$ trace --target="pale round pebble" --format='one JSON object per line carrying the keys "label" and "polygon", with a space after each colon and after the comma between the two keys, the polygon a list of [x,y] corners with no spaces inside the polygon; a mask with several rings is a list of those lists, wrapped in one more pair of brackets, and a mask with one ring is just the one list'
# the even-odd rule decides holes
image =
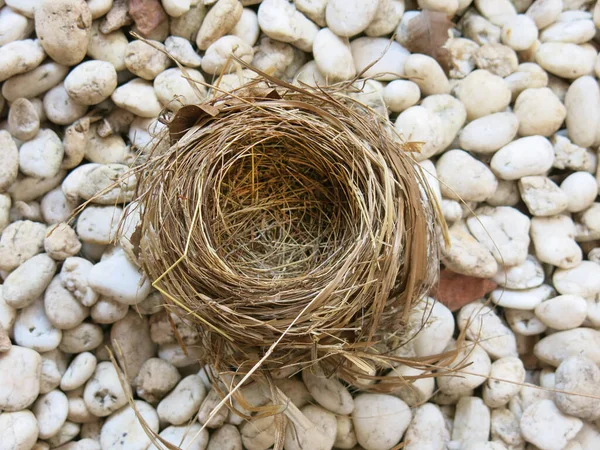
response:
{"label": "pale round pebble", "polygon": [[587,315],[587,303],[584,298],[574,295],[561,295],[544,301],[535,308],[535,314],[539,320],[547,326],[556,330],[566,330],[579,327],[584,321]]}
{"label": "pale round pebble", "polygon": [[102,296],[98,300],[90,309],[90,315],[93,321],[100,324],[112,324],[124,318],[128,311],[129,306],[118,302],[109,298]]}
{"label": "pale round pebble", "polygon": [[59,349],[67,353],[79,353],[92,350],[96,348],[102,344],[103,334],[101,327],[95,324],[85,322],[72,329],[66,330],[63,331],[63,336],[59,346]]}
{"label": "pale round pebble", "polygon": [[60,276],[56,275],[50,283],[44,295],[44,308],[49,321],[55,327],[59,329],[71,329],[82,323],[89,316],[89,309],[80,303],[70,291],[64,288],[61,281]]}
{"label": "pale round pebble", "polygon": [[176,36],[169,36],[165,41],[165,48],[178,62],[185,66],[195,68],[200,66],[202,58],[193,48],[190,42],[184,38]]}
{"label": "pale round pebble", "polygon": [[152,404],[156,404],[170,391],[177,385],[181,378],[180,374],[173,365],[159,358],[150,358],[143,363],[133,383],[135,385],[138,396],[143,399]]}
{"label": "pale round pebble", "polygon": [[337,35],[341,37],[349,37],[360,33],[366,29],[370,22],[374,19],[378,6],[378,0],[330,0],[327,5],[326,10],[326,16],[327,26]]}
{"label": "pale round pebble", "polygon": [[525,176],[536,175],[541,175],[551,168],[554,160],[554,151],[552,145],[549,140],[541,136],[528,136],[516,140],[504,146],[494,154],[490,163],[491,169],[501,178],[505,180],[516,180]]}
{"label": "pale round pebble", "polygon": [[567,110],[556,95],[548,88],[536,88],[526,89],[518,96],[514,106],[514,112],[519,120],[519,135],[526,136],[539,135],[549,137],[558,130],[565,119],[567,114]]}
{"label": "pale round pebble", "polygon": [[515,50],[520,51],[528,49],[534,43],[538,36],[538,29],[533,19],[527,15],[519,14],[510,18],[503,24],[501,37],[503,43]]}
{"label": "pale round pebble", "polygon": [[483,163],[477,160],[464,151],[460,150],[451,150],[444,153],[440,158],[436,164],[436,168],[440,182],[440,189],[445,198],[455,199],[456,200],[461,199],[467,201],[483,201],[493,194],[497,187],[497,182],[496,178],[490,169]]}
{"label": "pale round pebble", "polygon": [[419,161],[427,159],[441,150],[442,140],[441,120],[432,112],[422,106],[412,106],[403,111],[397,118],[395,122],[395,128],[407,141],[418,142],[424,142],[420,152],[414,156]]}
{"label": "pale round pebble", "polygon": [[45,51],[52,59],[60,64],[71,66],[79,63],[85,57],[91,33],[92,17],[90,10],[86,2],[82,0],[42,0],[34,13],[36,33]]}
{"label": "pale round pebble", "polygon": [[238,428],[229,424],[225,424],[212,433],[206,450],[242,450],[242,439]]}
{"label": "pale round pebble", "polygon": [[567,210],[572,213],[580,212],[591,206],[598,194],[598,184],[594,176],[587,172],[582,171],[573,173],[566,177],[561,184],[560,187],[565,193],[568,199]]}
{"label": "pale round pebble", "polygon": [[81,248],[81,244],[74,230],[67,224],[63,222],[55,225],[49,228],[44,241],[44,249],[49,256],[58,261],[62,261],[77,254]]}
{"label": "pale round pebble", "polygon": [[175,388],[165,397],[161,400],[157,407],[157,412],[161,420],[174,425],[181,425],[186,423],[198,410],[206,395],[206,389],[201,378],[197,375],[189,375],[179,382]]}
{"label": "pale round pebble", "polygon": [[517,133],[519,126],[519,119],[513,112],[501,112],[481,117],[467,124],[461,131],[459,136],[459,140],[461,148],[467,151],[472,151],[484,154],[492,154],[513,140]]}
{"label": "pale round pebble", "polygon": [[[159,435],[162,439],[170,444],[191,450],[206,450],[209,440],[209,434],[206,429],[202,430],[202,426],[196,422],[188,426],[170,426],[162,430]],[[158,448],[152,444],[146,450],[158,450]],[[164,441],[160,443],[164,446]]]}
{"label": "pale round pebble", "polygon": [[93,266],[89,274],[88,281],[91,288],[98,293],[121,303],[131,305],[139,303],[145,299],[150,292],[150,283],[146,277],[128,260],[123,251],[118,251],[117,253]]}
{"label": "pale round pebble", "polygon": [[565,414],[589,421],[597,420],[600,416],[600,404],[593,398],[575,395],[570,395],[567,393],[576,393],[591,396],[598,396],[598,392],[600,384],[600,369],[595,362],[583,356],[573,356],[561,362],[555,373],[555,381],[554,388],[561,391],[556,393],[555,400],[556,406]]}
{"label": "pale round pebble", "polygon": [[117,73],[113,65],[109,62],[96,60],[92,60],[80,64],[71,71],[65,80],[64,86],[69,96],[78,102],[84,105],[94,105],[100,103],[109,97],[113,93],[117,86]]}
{"label": "pale round pebble", "polygon": [[125,55],[128,45],[128,40],[123,31],[119,30],[113,31],[107,34],[103,33],[99,30],[99,22],[95,21],[92,25],[90,42],[88,43],[87,54],[95,60],[101,60],[111,63],[118,72],[126,69],[125,60]]}
{"label": "pale round pebble", "polygon": [[23,263],[5,279],[3,287],[3,293],[4,301],[9,305],[16,308],[23,308],[30,305],[38,299],[43,293],[50,282],[56,270],[56,263],[47,254],[43,253],[34,256]]}
{"label": "pale round pebble", "polygon": [[[405,71],[405,64],[410,57],[410,52],[396,42],[391,42],[386,38],[362,37],[353,40],[350,44],[353,60],[357,73],[362,73],[363,78],[372,78],[382,81],[389,81],[394,80],[404,75]],[[409,79],[412,76],[407,73]]]}
{"label": "pale round pebble", "polygon": [[237,0],[219,0],[209,11],[202,23],[196,39],[196,43],[199,49],[206,50],[221,37],[227,34],[235,25],[241,17],[243,8],[241,3]]}
{"label": "pale round pebble", "polygon": [[162,107],[156,95],[151,83],[140,78],[136,78],[120,86],[115,90],[111,96],[112,101],[118,106],[135,114],[142,117],[152,118],[157,116],[161,111]]}
{"label": "pale round pebble", "polygon": [[[100,438],[100,443],[103,450],[146,450],[151,443],[151,439],[141,425],[132,407],[127,406],[112,414],[106,421],[102,427]],[[147,403],[139,400],[134,400],[137,412],[144,420],[147,427],[155,433],[159,432],[159,418],[154,408]]]}
{"label": "pale round pebble", "polygon": [[42,359],[37,351],[14,345],[6,352],[0,352],[0,410],[11,412],[19,411],[29,407],[36,399],[40,391],[40,386]]}
{"label": "pale round pebble", "polygon": [[16,138],[25,141],[32,139],[37,135],[40,125],[40,120],[37,112],[32,102],[24,98],[21,98],[14,101],[11,105],[8,117],[8,127],[11,134]]}
{"label": "pale round pebble", "polygon": [[344,415],[350,415],[354,409],[354,403],[350,394],[343,384],[335,378],[328,378],[322,373],[312,373],[310,368],[302,371],[302,378],[308,390],[313,397],[320,405],[337,414]]}
{"label": "pale round pebble", "polygon": [[559,17],[563,8],[563,0],[536,0],[528,9],[526,13],[529,17],[531,17],[540,30],[555,22]]}
{"label": "pale round pebble", "polygon": [[521,430],[524,437],[527,441],[545,450],[562,450],[566,445],[568,440],[572,439],[582,427],[583,423],[579,419],[564,415],[557,408],[552,400],[545,399],[535,403],[525,410],[520,421]]}
{"label": "pale round pebble", "polygon": [[78,236],[81,241],[94,244],[106,245],[112,243],[115,238],[123,211],[121,207],[107,206],[92,206],[90,205],[81,212],[77,221],[76,230]]}
{"label": "pale round pebble", "polygon": [[596,140],[596,127],[600,120],[600,89],[596,80],[590,76],[583,76],[574,81],[568,88],[564,101],[567,111],[566,122],[569,138],[575,144],[582,147],[587,147],[593,145]]}
{"label": "pale round pebble", "polygon": [[325,450],[333,448],[337,433],[337,423],[336,416],[331,412],[318,406],[312,405],[307,405],[301,409],[302,414],[311,422],[315,425],[314,428],[307,429],[287,427],[286,432],[284,446],[285,450],[301,450],[309,448],[316,450]]}
{"label": "pale round pebble", "polygon": [[543,283],[545,276],[543,268],[540,262],[533,255],[528,255],[526,260],[523,263],[509,267],[501,267],[498,272],[494,277],[494,281],[500,286],[512,289],[528,289],[538,287]]}
{"label": "pale round pebble", "polygon": [[257,13],[253,10],[249,8],[244,8],[240,17],[235,26],[231,29],[230,34],[239,37],[251,46],[255,45],[259,37],[260,31]]}
{"label": "pale round pebble", "polygon": [[134,40],[128,44],[125,54],[124,62],[129,71],[139,77],[146,80],[153,80],[158,74],[167,69],[171,62],[169,58],[164,52],[165,48],[162,43],[154,41],[144,42],[140,40]]}
{"label": "pale round pebble", "polygon": [[457,318],[457,325],[462,330],[466,330],[466,337],[473,341],[478,341],[480,346],[489,354],[491,358],[496,359],[517,356],[517,346],[514,334],[501,320],[491,307],[477,302],[473,302],[462,307]]}
{"label": "pale round pebble", "polygon": [[467,110],[467,116],[469,121],[498,112],[503,111],[508,105],[511,99],[511,93],[509,88],[502,78],[485,70],[475,70],[462,80],[457,87],[457,98],[462,101]]}
{"label": "pale round pebble", "polygon": [[34,415],[31,411],[25,409],[20,411],[12,412],[6,412],[0,413],[0,436],[2,436],[2,440],[0,440],[0,450],[30,450],[34,448],[38,437],[38,426],[37,421]]}
{"label": "pale round pebble", "polygon": [[430,403],[426,403],[417,407],[414,411],[414,415],[412,420],[406,431],[405,438],[405,450],[420,450],[425,448],[433,450],[440,450],[444,449],[445,443],[450,440],[449,431],[446,426],[443,414],[437,405]]}
{"label": "pale round pebble", "polygon": [[356,70],[350,46],[346,39],[337,36],[328,28],[323,28],[317,34],[314,41],[313,48],[314,59],[319,71],[327,80],[334,81],[340,81],[349,79],[355,76]]}
{"label": "pale round pebble", "polygon": [[450,93],[450,85],[446,76],[443,70],[437,61],[429,56],[420,54],[413,54],[406,58],[403,69],[405,77],[418,85],[422,93],[426,95],[445,94]]}
{"label": "pale round pebble", "polygon": [[593,72],[595,60],[597,53],[595,50],[571,43],[553,42],[542,43],[535,53],[535,60],[544,69],[553,74],[562,78],[571,79],[575,79]]}
{"label": "pale round pebble", "polygon": [[564,360],[572,356],[584,356],[592,360],[597,364],[600,362],[600,333],[596,330],[588,328],[577,328],[569,330],[562,331],[546,336],[537,343],[534,348],[534,352],[538,359],[546,363],[556,367]]}
{"label": "pale round pebble", "polygon": [[383,96],[384,101],[388,109],[392,112],[401,112],[414,105],[420,100],[421,94],[419,86],[414,82],[406,80],[393,80],[384,87]]}
{"label": "pale round pebble", "polygon": [[46,394],[41,395],[33,405],[32,410],[36,417],[38,423],[40,439],[47,439],[57,434],[66,421],[68,412],[68,400],[66,395],[59,390],[54,390]]}
{"label": "pale round pebble", "polygon": [[19,170],[26,175],[39,178],[47,178],[55,176],[59,173],[64,152],[64,148],[60,139],[56,133],[50,129],[41,129],[36,136],[36,137],[24,143],[21,147],[19,153]]}
{"label": "pale round pebble", "polygon": [[182,106],[201,103],[206,93],[206,87],[202,84],[205,80],[199,71],[192,69],[186,69],[185,72],[178,68],[172,68],[164,71],[155,78],[153,85],[158,99],[163,105],[168,106],[176,112]]}
{"label": "pale round pebble", "polygon": [[523,177],[519,181],[519,188],[522,198],[531,214],[535,216],[552,216],[563,212],[567,207],[569,199],[566,193],[548,177],[538,176]]}
{"label": "pale round pebble", "polygon": [[358,395],[355,399],[355,407],[352,418],[358,443],[367,450],[386,450],[394,446],[400,441],[412,418],[411,410],[403,401],[391,395],[363,393]]}
{"label": "pale round pebble", "polygon": [[251,63],[254,55],[254,50],[249,44],[237,36],[228,35],[219,38],[207,48],[201,64],[202,70],[212,75],[219,75],[223,73],[229,73],[234,72],[239,65],[234,61],[229,58],[234,55],[247,63]]}
{"label": "pale round pebble", "polygon": [[[537,258],[542,262],[548,263],[566,269],[576,267],[581,263],[582,257],[582,253],[581,249],[574,239],[575,235],[575,226],[571,218],[566,215],[557,215],[548,217],[534,217],[531,221],[531,236],[534,246]],[[554,283],[556,288],[556,280]]]}
{"label": "pale round pebble", "polygon": [[87,382],[83,394],[83,398],[87,407],[92,414],[98,417],[105,417],[127,404],[127,398],[120,383],[118,374],[111,362],[99,362],[96,367],[92,377]]}
{"label": "pale round pebble", "polygon": [[486,351],[480,346],[467,341],[464,346],[460,347],[456,358],[448,367],[448,370],[459,366],[462,367],[468,364],[468,373],[464,373],[459,377],[455,376],[451,371],[446,375],[441,374],[437,381],[438,387],[442,393],[450,395],[467,395],[473,389],[483,384],[490,372],[491,368],[491,361]]}
{"label": "pale round pebble", "polygon": [[26,98],[30,99],[46,92],[61,82],[68,72],[68,67],[54,62],[47,62],[28,72],[14,76],[4,82],[2,86],[2,95],[7,101],[11,102],[19,98]]}
{"label": "pale round pebble", "polygon": [[[509,402],[511,398],[518,394],[521,389],[521,385],[525,380],[525,369],[521,360],[517,357],[512,356],[510,357],[504,357],[499,359],[492,364],[489,377],[483,388],[483,399],[486,405],[491,408],[497,408],[505,405]],[[509,382],[501,381],[505,380]]]}
{"label": "pale round pebble", "polygon": [[474,55],[474,60],[476,65],[479,69],[486,70],[493,74],[501,77],[505,77],[517,71],[519,62],[516,51],[509,47],[509,46],[497,43],[487,43],[478,48]]}
{"label": "pale round pebble", "polygon": [[479,398],[470,396],[466,396],[459,399],[456,408],[451,436],[453,445],[459,444],[462,448],[470,448],[473,443],[486,442],[490,432],[491,422],[491,416],[488,406]]}
{"label": "pale round pebble", "polygon": [[506,320],[510,327],[517,335],[528,336],[533,336],[538,335],[546,331],[547,326],[536,317],[534,311],[530,310],[525,310],[506,308],[504,310]]}
{"label": "pale round pebble", "polygon": [[74,390],[84,385],[87,381],[94,373],[96,371],[97,363],[96,357],[90,352],[84,352],[79,354],[72,360],[62,378],[60,384],[60,388],[64,391],[69,391]]}
{"label": "pale round pebble", "polygon": [[600,293],[600,265],[594,263],[590,261],[583,261],[578,265],[572,268],[564,269],[560,268],[555,271],[553,275],[553,282],[557,291],[562,294],[566,294],[579,295],[586,298],[595,296]]}

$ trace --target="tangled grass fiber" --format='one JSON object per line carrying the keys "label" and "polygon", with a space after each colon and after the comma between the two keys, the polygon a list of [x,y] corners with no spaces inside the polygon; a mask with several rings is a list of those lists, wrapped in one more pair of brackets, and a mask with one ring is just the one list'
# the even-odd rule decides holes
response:
{"label": "tangled grass fiber", "polygon": [[[433,194],[412,155],[420,145],[403,142],[386,119],[337,89],[298,87],[261,73],[255,80],[231,92],[221,94],[201,105],[184,107],[167,119],[169,145],[157,145],[135,170],[140,221],[130,240],[140,265],[165,298],[167,309],[200,329],[204,361],[213,365],[221,380],[269,379],[275,371],[298,371],[310,364],[328,377],[335,375],[357,388],[390,391],[390,384],[372,382],[382,378],[378,370],[402,359],[392,355],[404,342],[403,331],[413,307],[435,283],[439,269],[438,244],[445,227]],[[443,356],[414,362],[432,373]],[[236,391],[230,384],[223,391]]]}

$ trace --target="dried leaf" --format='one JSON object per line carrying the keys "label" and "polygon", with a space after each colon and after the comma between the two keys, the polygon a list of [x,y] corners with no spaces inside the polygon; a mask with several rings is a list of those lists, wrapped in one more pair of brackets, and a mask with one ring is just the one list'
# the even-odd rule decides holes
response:
{"label": "dried leaf", "polygon": [[171,139],[176,140],[182,136],[188,130],[206,116],[215,117],[219,112],[218,108],[209,104],[201,104],[197,105],[190,105],[182,107],[175,115],[169,123],[167,124],[169,129]]}
{"label": "dried leaf", "polygon": [[455,26],[444,13],[424,9],[418,16],[409,21],[407,28],[407,32],[408,36],[406,46],[411,53],[419,53],[427,55],[435,59],[447,74],[449,69],[449,51],[444,46],[449,38],[449,30]]}
{"label": "dried leaf", "polygon": [[492,280],[459,274],[446,269],[440,271],[440,277],[438,285],[433,290],[431,295],[443,304],[447,306],[451,311],[456,311],[465,305],[483,297],[497,287],[497,284]]}

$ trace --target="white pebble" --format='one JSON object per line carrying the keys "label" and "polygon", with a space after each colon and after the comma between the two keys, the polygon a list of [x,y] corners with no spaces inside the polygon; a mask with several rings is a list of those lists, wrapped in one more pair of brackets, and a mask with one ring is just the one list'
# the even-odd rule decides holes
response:
{"label": "white pebble", "polygon": [[36,351],[16,345],[13,345],[8,351],[0,354],[0,409],[9,412],[19,411],[29,407],[37,399],[40,389],[40,383],[42,359]]}
{"label": "white pebble", "polygon": [[[244,8],[240,18],[230,32],[230,34],[240,38],[253,47],[258,39],[260,32],[257,13],[253,10],[249,8]],[[167,39],[173,38],[171,37]]]}
{"label": "white pebble", "polygon": [[90,351],[101,345],[103,341],[103,335],[102,328],[96,324],[85,322],[74,328],[63,331],[63,337],[59,346],[60,350],[67,353],[80,353],[86,351]]}
{"label": "white pebble", "polygon": [[173,111],[177,111],[182,106],[201,103],[204,99],[206,92],[206,88],[203,84],[204,78],[199,71],[192,69],[185,70],[185,74],[180,68],[172,68],[164,71],[157,76],[154,81],[154,89],[158,99],[162,104],[170,107]]}
{"label": "white pebble", "polygon": [[113,93],[117,86],[117,73],[114,67],[111,63],[103,61],[92,60],[80,64],[71,71],[65,80],[64,86],[69,96],[78,102],[85,105],[94,105],[100,103],[109,97]]}
{"label": "white pebble", "polygon": [[9,132],[5,130],[0,130],[0,157],[3,162],[0,166],[0,189],[4,191],[12,185],[17,178],[19,167],[19,150],[13,138]]}
{"label": "white pebble", "polygon": [[36,418],[31,411],[27,410],[13,412],[6,412],[0,413],[0,436],[2,436],[2,440],[0,443],[0,450],[27,450],[34,449],[38,435],[38,427]]}
{"label": "white pebble", "polygon": [[517,116],[519,120],[519,135],[524,136],[539,135],[549,137],[558,130],[564,121],[567,114],[567,110],[556,95],[548,88],[534,88],[526,89],[518,96],[514,106],[514,112]]}
{"label": "white pebble", "polygon": [[44,93],[58,84],[64,79],[68,71],[68,67],[52,62],[47,62],[28,72],[14,76],[4,82],[2,86],[2,95],[7,101],[11,102],[19,98],[32,98]]}
{"label": "white pebble", "polygon": [[26,17],[9,7],[2,7],[0,10],[0,46],[3,46],[12,42],[27,38],[33,30],[33,25],[32,21],[27,19]]}
{"label": "white pebble", "polygon": [[420,100],[421,94],[419,87],[416,83],[406,80],[393,80],[384,87],[383,94],[384,101],[386,105],[391,112],[401,112],[414,105]]}
{"label": "white pebble", "polygon": [[36,417],[38,423],[40,439],[47,439],[57,434],[66,421],[68,413],[68,400],[66,395],[59,390],[54,390],[46,394],[40,396],[33,405],[32,410]]}
{"label": "white pebble", "polygon": [[97,366],[97,362],[96,357],[91,353],[85,352],[77,355],[70,364],[60,381],[60,388],[64,391],[71,391],[83,386],[94,373]]}
{"label": "white pebble", "polygon": [[328,28],[322,28],[316,35],[314,40],[313,49],[314,59],[320,72],[329,80],[334,81],[346,80],[355,76],[356,71],[351,48],[347,40],[337,36]]}
{"label": "white pebble", "polygon": [[60,276],[55,276],[49,285],[44,295],[44,306],[48,319],[53,326],[59,329],[71,329],[79,325],[86,319],[89,314],[89,309],[81,304],[72,293],[63,287]]}
{"label": "white pebble", "polygon": [[528,176],[520,179],[518,184],[522,199],[533,216],[552,216],[563,212],[567,207],[569,200],[567,193],[563,191],[560,187],[549,178],[544,176]]}
{"label": "white pebble", "polygon": [[196,38],[196,43],[199,49],[206,50],[215,42],[220,38],[225,35],[233,28],[240,18],[243,10],[242,4],[237,0],[219,0],[209,11],[203,21]]}
{"label": "white pebble", "polygon": [[511,98],[511,93],[509,88],[502,78],[485,70],[475,70],[461,80],[457,87],[457,98],[462,101],[467,110],[467,117],[469,121],[498,112],[502,111],[509,105]]}
{"label": "white pebble", "polygon": [[560,187],[564,192],[568,199],[567,210],[572,213],[580,212],[591,206],[598,194],[598,184],[595,177],[589,173],[581,171],[573,173],[566,177],[561,184]]}
{"label": "white pebble", "polygon": [[351,414],[354,408],[354,403],[350,394],[344,385],[340,381],[335,378],[328,378],[322,373],[313,374],[309,368],[302,371],[302,378],[308,390],[318,404],[337,414],[343,415],[347,415]]}
{"label": "white pebble", "polygon": [[3,51],[0,55],[0,81],[4,81],[15,75],[27,72],[34,69],[39,66],[44,59],[46,55],[39,41],[40,40],[27,39],[25,40],[19,40],[6,44],[2,47]]}
{"label": "white pebble", "polygon": [[498,265],[494,257],[488,248],[472,236],[464,221],[456,221],[449,230],[450,244],[449,248],[445,248],[443,254],[442,259],[445,266],[453,271],[467,275],[486,278],[491,277],[497,273]]}
{"label": "white pebble", "polygon": [[578,44],[586,43],[594,37],[596,31],[594,23],[590,14],[578,11],[566,11],[559,16],[558,21],[544,29],[540,35],[541,42],[564,42]]}
{"label": "white pebble", "polygon": [[466,125],[460,133],[459,142],[462,149],[484,154],[490,154],[495,152],[513,140],[517,133],[519,126],[519,119],[513,112],[501,112],[481,117],[472,121]]}
{"label": "white pebble", "polygon": [[362,393],[355,398],[355,407],[352,417],[358,442],[361,446],[370,450],[386,450],[398,444],[410,423],[412,416],[410,408],[401,400],[391,395]]}
{"label": "white pebble", "polygon": [[[440,370],[440,375],[437,379],[437,383],[438,387],[442,393],[450,395],[468,395],[472,390],[484,383],[491,370],[491,361],[486,351],[478,345],[471,342],[466,341],[464,346],[460,347],[457,356],[448,366],[448,374],[443,374],[446,370]],[[465,373],[456,374],[451,370],[459,367],[468,367]]]}
{"label": "white pebble", "polygon": [[[397,79],[404,75],[405,69],[405,64],[410,56],[410,52],[396,42],[391,42],[386,38],[362,37],[353,40],[350,45],[353,59],[357,73],[362,73],[363,78],[372,78],[382,81],[388,81]],[[407,73],[409,79],[412,76]],[[368,66],[370,67],[365,71]]]}
{"label": "white pebble", "polygon": [[378,0],[329,0],[326,9],[326,16],[327,26],[337,35],[341,37],[349,37],[360,33],[366,29],[370,22],[374,19],[378,6]]}
{"label": "white pebble", "polygon": [[501,320],[496,314],[492,308],[477,302],[473,302],[462,307],[457,318],[457,325],[462,330],[466,330],[466,337],[471,340],[480,342],[480,346],[489,354],[491,358],[496,359],[517,356],[517,346],[514,334]]}
{"label": "white pebble", "polygon": [[521,360],[517,357],[503,357],[494,362],[491,367],[490,378],[485,384],[483,388],[483,399],[486,405],[491,408],[497,408],[506,405],[521,389],[521,385],[525,380],[525,369]]}
{"label": "white pebble", "polygon": [[460,150],[451,150],[444,153],[436,163],[436,168],[440,182],[441,191],[445,198],[469,201],[483,201],[493,194],[497,187],[497,182],[496,178],[490,169],[483,163],[477,160],[464,151]]}
{"label": "white pebble", "polygon": [[562,78],[571,79],[575,79],[593,72],[597,51],[576,44],[556,42],[548,42],[542,44],[537,50],[535,56],[536,62],[544,69],[553,74]]}
{"label": "white pebble", "polygon": [[44,291],[49,284],[56,270],[56,264],[47,254],[39,254],[29,259],[8,275],[4,282],[3,291],[4,300],[9,305],[16,308],[22,308],[31,304],[42,295]]}
{"label": "white pebble", "polygon": [[579,327],[583,322],[587,315],[587,303],[584,298],[574,295],[561,295],[544,301],[535,308],[535,314],[545,325],[556,330],[566,330]]}
{"label": "white pebble", "polygon": [[538,175],[542,175],[551,168],[554,158],[554,153],[552,145],[547,139],[541,136],[531,136],[518,139],[506,145],[496,152],[492,158],[490,165],[493,171],[501,178],[507,180],[516,180],[525,176]]}
{"label": "white pebble", "polygon": [[60,277],[61,282],[64,288],[73,293],[76,299],[83,305],[89,307],[95,304],[98,299],[98,294],[92,290],[88,283],[88,275],[93,266],[93,263],[83,258],[77,257],[71,257],[66,259],[61,268]]}
{"label": "white pebble", "polygon": [[[594,397],[598,395],[598,387],[600,384],[600,370],[595,362],[583,356],[574,356],[562,361],[555,373],[555,383],[554,388],[563,392],[557,392],[555,398],[556,406],[565,414],[589,421],[597,420],[600,416],[600,405],[595,398],[582,396],[586,395]],[[571,395],[568,393],[582,394],[584,395]]]}
{"label": "white pebble", "polygon": [[545,276],[543,268],[540,262],[532,255],[528,255],[527,258],[523,263],[509,267],[501,267],[498,272],[494,277],[494,281],[500,286],[512,289],[528,289],[540,286],[543,283]]}
{"label": "white pebble", "polygon": [[562,450],[566,445],[568,440],[572,439],[576,435],[583,425],[579,419],[563,415],[557,408],[552,400],[542,400],[528,407],[523,413],[520,423],[523,436],[529,442],[544,450]]}
{"label": "white pebble", "polygon": [[442,150],[442,139],[443,139],[440,120],[434,113],[422,106],[412,106],[403,111],[397,118],[395,124],[395,128],[408,142],[424,142],[420,152],[414,157],[420,161],[427,159]]}
{"label": "white pebble", "polygon": [[578,266],[582,259],[582,253],[581,249],[574,239],[575,235],[575,226],[571,218],[565,215],[558,215],[549,217],[534,217],[531,222],[531,237],[534,245],[537,258],[541,261],[563,268],[570,268]]}
{"label": "white pebble", "polygon": [[165,397],[160,402],[157,408],[157,412],[161,420],[174,425],[183,425],[197,412],[206,395],[206,389],[201,379],[198,375],[189,375],[178,383],[176,387]]}
{"label": "white pebble", "polygon": [[336,416],[332,413],[323,408],[313,405],[307,405],[301,409],[302,414],[315,426],[307,429],[301,428],[293,428],[289,426],[286,429],[284,448],[287,450],[301,450],[310,448],[316,450],[327,450],[333,447],[337,434],[337,423]]}
{"label": "white pebble", "polygon": [[425,403],[415,409],[413,418],[406,431],[405,438],[405,450],[419,450],[423,449],[436,450],[444,450],[445,444],[450,438],[448,430],[445,423],[444,417],[438,406],[431,403]]}
{"label": "white pebble", "polygon": [[121,386],[118,375],[111,362],[106,361],[98,363],[93,375],[87,382],[83,393],[83,397],[86,405],[90,412],[97,417],[105,417],[127,404],[127,398]]}
{"label": "white pebble", "polygon": [[58,174],[63,157],[64,150],[62,142],[55,132],[49,129],[41,129],[35,138],[24,143],[21,147],[19,153],[19,167],[22,173],[31,176],[41,178],[47,178],[52,177]]}
{"label": "white pebble", "polygon": [[164,52],[165,48],[162,43],[155,41],[146,42],[138,40],[134,40],[128,44],[125,54],[124,62],[129,71],[139,77],[149,81],[153,80],[156,76],[167,68],[171,62],[169,58]]}
{"label": "white pebble", "polygon": [[518,51],[526,50],[531,47],[538,37],[538,29],[533,19],[526,15],[520,14],[515,16],[510,17],[503,25],[501,38],[503,43],[515,50]]}
{"label": "white pebble", "polygon": [[252,61],[254,53],[252,47],[239,37],[228,35],[220,38],[209,46],[204,55],[201,66],[204,71],[212,75],[219,75],[222,73],[230,73],[235,71],[238,64],[229,60],[233,54],[247,63]]}
{"label": "white pebble", "polygon": [[[162,430],[159,435],[161,439],[172,445],[191,450],[205,450],[209,441],[209,432],[205,429],[201,431],[202,427],[199,423],[194,423],[188,426],[170,426]],[[159,448],[163,449],[164,442],[161,442],[162,446],[158,448],[152,444],[146,450],[158,450]]]}
{"label": "white pebble", "polygon": [[[100,443],[103,450],[146,450],[151,443],[151,439],[140,423],[135,412],[131,406],[126,407],[114,413],[107,419],[102,428],[100,439]],[[134,400],[137,412],[144,420],[147,428],[151,430],[156,434],[159,430],[159,419],[157,414],[153,407],[147,403],[139,400]]]}
{"label": "white pebble", "polygon": [[536,0],[527,10],[526,14],[533,19],[537,26],[540,30],[555,22],[559,17],[563,8],[563,0]]}
{"label": "white pebble", "polygon": [[422,93],[426,95],[441,94],[447,94],[450,90],[450,85],[446,76],[443,70],[437,61],[429,56],[420,54],[413,54],[406,59],[404,65],[404,74],[409,80],[415,82],[419,87]]}
{"label": "white pebble", "polygon": [[572,356],[584,356],[592,360],[597,364],[600,362],[600,332],[596,330],[588,328],[576,328],[571,330],[561,331],[548,335],[538,342],[534,348],[534,353],[537,358],[546,363],[556,367],[564,360]]}
{"label": "white pebble", "polygon": [[161,111],[162,107],[156,95],[151,83],[140,78],[136,78],[118,87],[111,96],[112,101],[118,106],[139,116],[152,118],[158,116]]}
{"label": "white pebble", "polygon": [[596,80],[590,76],[583,76],[574,81],[569,87],[564,101],[567,111],[566,121],[569,137],[574,143],[581,147],[587,147],[593,145],[596,140],[596,129],[600,119],[600,89]]}
{"label": "white pebble", "polygon": [[176,36],[169,36],[165,41],[165,47],[168,52],[176,58],[178,62],[185,66],[195,68],[200,66],[202,59],[200,55],[196,53],[191,44],[187,39]]}
{"label": "white pebble", "polygon": [[261,31],[269,37],[282,42],[290,43],[301,50],[307,52],[313,51],[313,44],[317,34],[319,27],[296,9],[294,5],[286,0],[263,0],[260,5],[258,11],[258,21]]}
{"label": "white pebble", "polygon": [[452,432],[452,441],[459,443],[466,448],[471,444],[474,444],[487,441],[490,432],[491,418],[489,409],[480,398],[474,397],[463,397],[457,402]]}
{"label": "white pebble", "polygon": [[96,264],[89,273],[88,281],[90,287],[100,294],[108,297],[125,304],[137,304],[146,298],[150,291],[150,283],[144,275],[140,273],[139,269],[130,262],[122,251],[119,251],[111,257]]}

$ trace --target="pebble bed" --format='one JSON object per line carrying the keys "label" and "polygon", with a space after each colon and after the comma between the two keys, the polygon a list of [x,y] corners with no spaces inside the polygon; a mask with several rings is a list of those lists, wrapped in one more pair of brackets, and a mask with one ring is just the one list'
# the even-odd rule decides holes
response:
{"label": "pebble bed", "polygon": [[[339,382],[310,372],[277,374],[276,383],[317,427],[308,436],[287,431],[284,450],[391,449],[402,442],[404,450],[600,450],[600,362],[600,204],[597,200],[600,114],[599,1],[579,0],[161,0],[0,0],[0,257],[0,450],[155,450],[127,400],[105,346],[115,340],[123,350],[137,409],[156,434],[188,450],[265,450],[274,446],[274,417],[245,420],[224,408],[205,424],[220,398],[201,363],[198,331],[173,315],[172,319],[190,354],[180,348],[160,296],[134,263],[126,236],[118,239],[116,225],[125,211],[114,204],[132,201],[134,179],[100,196],[95,195],[118,178],[161,126],[155,119],[163,108],[201,102],[213,90],[193,90],[161,48],[175,56],[193,79],[211,82],[223,73],[230,53],[266,72],[291,82],[313,84],[349,80],[376,61],[364,74],[371,79],[350,94],[391,119],[407,140],[425,142],[417,162],[426,170],[450,229],[451,246],[442,254],[445,271],[457,275],[452,306],[425,297],[411,319],[409,340],[397,355],[424,357],[454,348],[459,330],[468,338],[455,364],[469,363],[460,377],[442,373],[437,379],[425,378],[387,394],[358,393]],[[420,9],[445,13],[455,24],[446,43],[448,72],[431,56],[410,52],[410,22],[424,14]],[[241,70],[222,75],[222,89],[240,86],[253,73]],[[255,407],[269,402],[259,386],[248,385],[242,393]],[[415,376],[419,371],[400,364],[389,371],[389,376]],[[74,222],[67,223],[76,206],[93,197]],[[130,29],[151,40],[154,47],[131,38]],[[483,287],[474,297],[468,289],[484,279]]]}

